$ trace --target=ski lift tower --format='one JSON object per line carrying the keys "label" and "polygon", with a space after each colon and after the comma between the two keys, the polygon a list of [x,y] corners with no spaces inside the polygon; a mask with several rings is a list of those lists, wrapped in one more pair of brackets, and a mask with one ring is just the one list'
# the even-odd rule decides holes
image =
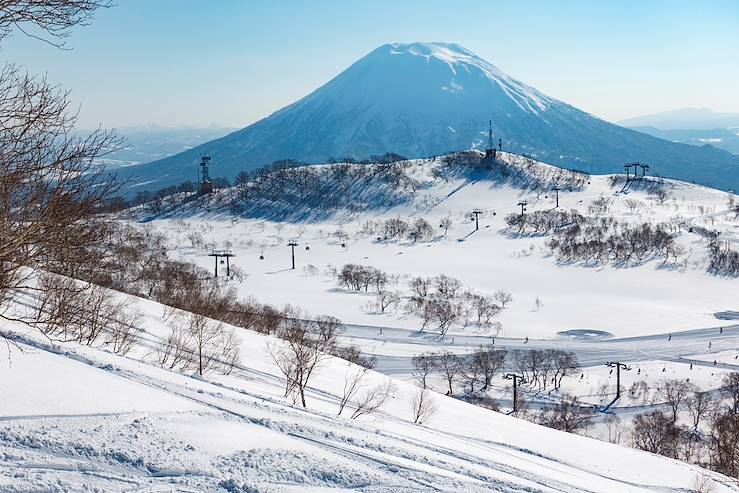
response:
{"label": "ski lift tower", "polygon": [[210,178],[209,173],[209,162],[211,161],[211,157],[207,155],[202,155],[200,165],[200,177],[198,185],[198,196],[206,195],[212,193],[213,189],[213,184]]}
{"label": "ski lift tower", "polygon": [[489,132],[488,145],[485,152],[485,157],[488,158],[496,159],[496,148],[493,141],[492,126],[492,120],[489,120]]}

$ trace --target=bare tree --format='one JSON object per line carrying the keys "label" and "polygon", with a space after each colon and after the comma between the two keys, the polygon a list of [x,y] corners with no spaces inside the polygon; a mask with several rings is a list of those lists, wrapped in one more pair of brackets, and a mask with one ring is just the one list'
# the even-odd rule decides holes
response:
{"label": "bare tree", "polygon": [[621,438],[623,431],[623,427],[620,418],[615,414],[608,414],[604,421],[608,434],[607,438],[610,443],[614,443],[618,444],[621,442]]}
{"label": "bare tree", "polygon": [[452,222],[451,223],[451,218],[447,217],[440,219],[440,221],[439,228],[443,230],[443,236],[446,236],[451,226]]}
{"label": "bare tree", "polygon": [[449,351],[444,350],[434,356],[432,361],[434,369],[438,372],[443,375],[447,382],[448,386],[447,395],[453,395],[453,383],[455,379],[459,374],[461,370],[460,365],[460,358]]}
{"label": "bare tree", "polygon": [[664,379],[658,384],[656,398],[663,400],[671,407],[673,423],[677,422],[679,409],[685,404],[690,395],[699,392],[699,389],[692,383],[685,380],[675,379]]}
{"label": "bare tree", "polygon": [[465,297],[472,307],[478,324],[489,324],[491,318],[498,314],[501,310],[501,306],[497,305],[492,297],[471,291],[465,292]]}
{"label": "bare tree", "polygon": [[[3,0],[0,4],[0,41],[4,39],[17,29],[31,37],[37,38],[58,47],[63,47],[73,27],[89,25],[96,9],[110,6],[111,2],[103,0]],[[26,31],[26,25],[32,25],[44,31],[48,37],[40,38]]]}
{"label": "bare tree", "polygon": [[424,353],[414,356],[412,359],[413,369],[412,374],[423,389],[427,389],[427,379],[435,369],[433,355]]}
{"label": "bare tree", "polygon": [[693,430],[697,431],[702,418],[712,413],[716,406],[716,402],[709,392],[703,392],[697,391],[687,398],[685,402],[685,406],[692,419]]}
{"label": "bare tree", "polygon": [[643,450],[673,458],[678,458],[678,449],[681,438],[682,431],[671,417],[659,411],[653,411],[648,413],[637,415],[632,421],[632,443],[634,447]]}
{"label": "bare tree", "polygon": [[390,306],[396,306],[400,301],[400,296],[396,292],[392,291],[384,290],[379,290],[376,295],[377,306],[383,314]]}
{"label": "bare tree", "polygon": [[579,364],[575,353],[561,350],[551,350],[548,353],[553,365],[554,377],[553,376],[555,389],[559,389],[563,378],[569,375],[577,372],[579,368]]}
{"label": "bare tree", "polygon": [[735,415],[739,415],[739,372],[732,372],[724,375],[722,378],[721,395],[729,402],[728,406],[731,413]]}
{"label": "bare tree", "polygon": [[506,308],[509,303],[513,300],[511,293],[503,290],[496,290],[493,295],[493,299],[498,302],[501,308]]}
{"label": "bare tree", "polygon": [[591,406],[583,406],[577,401],[576,397],[567,394],[563,394],[561,400],[553,406],[542,411],[539,416],[538,421],[541,424],[556,429],[572,433],[589,426],[593,421],[595,414]]}
{"label": "bare tree", "polygon": [[46,336],[60,341],[76,340],[79,336],[75,330],[83,316],[85,292],[91,287],[87,284],[73,279],[48,273],[42,273],[38,278],[38,294],[34,324],[41,329]]}
{"label": "bare tree", "polygon": [[217,357],[216,350],[219,346],[223,325],[198,314],[192,313],[187,316],[186,330],[189,334],[195,354],[197,370],[200,375],[203,375],[212,368]]}
{"label": "bare tree", "polygon": [[423,388],[420,388],[412,395],[410,401],[415,425],[416,424],[423,424],[434,415],[438,411],[438,407],[435,402],[430,391]]}
{"label": "bare tree", "polygon": [[370,389],[357,399],[355,403],[356,408],[350,419],[356,419],[362,416],[376,413],[390,399],[394,398],[397,392],[397,386],[388,378],[385,382]]}
{"label": "bare tree", "polygon": [[414,293],[420,298],[424,298],[428,296],[431,285],[431,279],[422,277],[413,277],[409,282],[409,286]]}
{"label": "bare tree", "polygon": [[709,443],[708,452],[710,460],[710,467],[714,470],[731,477],[739,478],[739,415],[732,413],[730,409],[723,412],[719,412],[714,414],[711,419],[709,435]]}
{"label": "bare tree", "polygon": [[459,291],[462,287],[462,283],[459,279],[443,274],[433,277],[432,282],[438,293],[443,298],[451,300],[455,299]]}
{"label": "bare tree", "polygon": [[78,342],[88,345],[92,345],[107,328],[116,317],[117,314],[123,311],[125,304],[123,301],[114,301],[111,291],[99,286],[92,286],[89,290],[84,292],[82,297],[78,300],[82,303],[80,316],[77,320],[77,324]]}
{"label": "bare tree", "polygon": [[480,368],[478,373],[481,378],[482,386],[478,391],[486,391],[489,387],[493,378],[505,365],[507,350],[498,350],[490,345],[489,346],[481,347],[473,353],[471,358],[470,363]]}
{"label": "bare tree", "polygon": [[305,391],[310,379],[314,373],[336,345],[336,338],[341,326],[340,322],[334,318],[326,317],[317,324],[308,323],[299,318],[295,317],[285,320],[282,328],[278,332],[278,336],[284,341],[279,341],[268,344],[267,349],[273,360],[286,378],[286,396],[295,393],[294,397],[299,398],[303,407],[307,407],[305,396]]}
{"label": "bare tree", "polygon": [[[100,245],[106,234],[108,220],[98,212],[118,186],[107,174],[99,158],[119,147],[121,141],[111,132],[97,131],[84,138],[73,132],[77,116],[68,110],[70,103],[67,94],[40,77],[29,76],[16,66],[6,64],[0,71],[0,208],[0,317],[40,327],[33,318],[16,317],[7,310],[10,294],[17,289],[36,290],[41,288],[28,282],[33,273],[32,268],[63,273],[75,277],[77,271],[89,269],[88,260],[94,259],[94,248]],[[25,27],[31,25],[45,33],[45,41],[61,47],[73,27],[89,23],[96,8],[109,5],[106,1],[84,0],[8,0],[0,3],[0,42],[17,29],[34,37]]]}
{"label": "bare tree", "polygon": [[628,391],[628,394],[633,403],[643,405],[647,403],[649,399],[649,389],[648,384],[643,380],[633,382]]}
{"label": "bare tree", "polygon": [[342,396],[340,400],[337,416],[340,416],[346,406],[354,397],[361,387],[361,383],[369,370],[365,368],[349,364],[344,378],[344,382]]}

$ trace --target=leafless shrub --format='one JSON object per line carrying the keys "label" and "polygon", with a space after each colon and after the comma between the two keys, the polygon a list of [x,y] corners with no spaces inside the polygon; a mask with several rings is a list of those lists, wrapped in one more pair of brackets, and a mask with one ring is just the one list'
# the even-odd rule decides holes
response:
{"label": "leafless shrub", "polygon": [[591,406],[584,406],[578,402],[575,396],[563,394],[560,400],[554,405],[540,412],[538,418],[538,422],[543,425],[552,428],[572,433],[588,427],[592,422],[595,416],[595,413]]}
{"label": "leafless shrub", "polygon": [[637,214],[643,207],[643,202],[633,199],[626,199],[624,202],[628,209],[630,214]]}
{"label": "leafless shrub", "polygon": [[177,369],[181,371],[188,371],[194,367],[195,363],[191,347],[190,335],[184,328],[176,326],[172,328],[166,340],[159,344],[155,349],[156,359],[160,365],[170,369]]}
{"label": "leafless shrub", "polygon": [[712,493],[715,491],[714,487],[713,482],[709,476],[704,474],[697,473],[692,486],[692,493]]}
{"label": "leafless shrub", "polygon": [[117,354],[124,356],[139,342],[141,330],[138,328],[141,318],[141,313],[137,310],[121,310],[110,322],[106,344],[111,345],[112,350]]}

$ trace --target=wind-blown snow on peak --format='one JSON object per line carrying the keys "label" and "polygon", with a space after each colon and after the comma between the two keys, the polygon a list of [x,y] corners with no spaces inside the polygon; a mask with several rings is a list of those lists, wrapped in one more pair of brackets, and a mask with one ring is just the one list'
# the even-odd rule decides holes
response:
{"label": "wind-blown snow on peak", "polygon": [[685,180],[694,180],[725,189],[739,189],[739,157],[709,146],[699,147],[669,142],[609,123],[544,94],[532,87],[509,76],[492,64],[457,44],[436,42],[385,44],[373,50],[322,86],[298,101],[245,128],[172,157],[122,170],[133,178],[132,183],[146,183],[149,189],[179,183],[195,175],[200,155],[209,154],[213,157],[211,172],[213,176],[235,177],[240,171],[257,168],[281,159],[294,159],[309,163],[320,163],[336,157],[352,157],[360,159],[392,152],[412,158],[444,154],[453,151],[484,148],[487,143],[488,121],[492,122],[494,137],[505,150],[530,155],[541,161],[595,173],[612,173],[622,169],[623,162],[647,162],[655,173]]}

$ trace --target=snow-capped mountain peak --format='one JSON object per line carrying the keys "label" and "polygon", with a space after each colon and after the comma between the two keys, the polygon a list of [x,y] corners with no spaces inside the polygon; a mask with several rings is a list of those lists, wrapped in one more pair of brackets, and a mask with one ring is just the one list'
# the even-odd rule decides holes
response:
{"label": "snow-capped mountain peak", "polygon": [[670,177],[723,185],[725,189],[739,189],[739,158],[709,146],[699,147],[673,143],[612,124],[546,95],[532,87],[509,76],[494,65],[458,44],[435,42],[385,44],[373,50],[326,83],[298,101],[243,129],[174,156],[130,169],[133,184],[145,182],[148,188],[158,188],[192,179],[201,155],[211,154],[213,176],[235,177],[239,172],[267,165],[277,160],[290,158],[309,163],[319,163],[338,157],[365,158],[392,152],[412,158],[444,154],[453,151],[484,148],[487,143],[488,122],[492,121],[494,137],[505,150],[530,155],[540,160],[593,173],[612,173],[622,169],[624,162],[648,162],[653,172]]}

